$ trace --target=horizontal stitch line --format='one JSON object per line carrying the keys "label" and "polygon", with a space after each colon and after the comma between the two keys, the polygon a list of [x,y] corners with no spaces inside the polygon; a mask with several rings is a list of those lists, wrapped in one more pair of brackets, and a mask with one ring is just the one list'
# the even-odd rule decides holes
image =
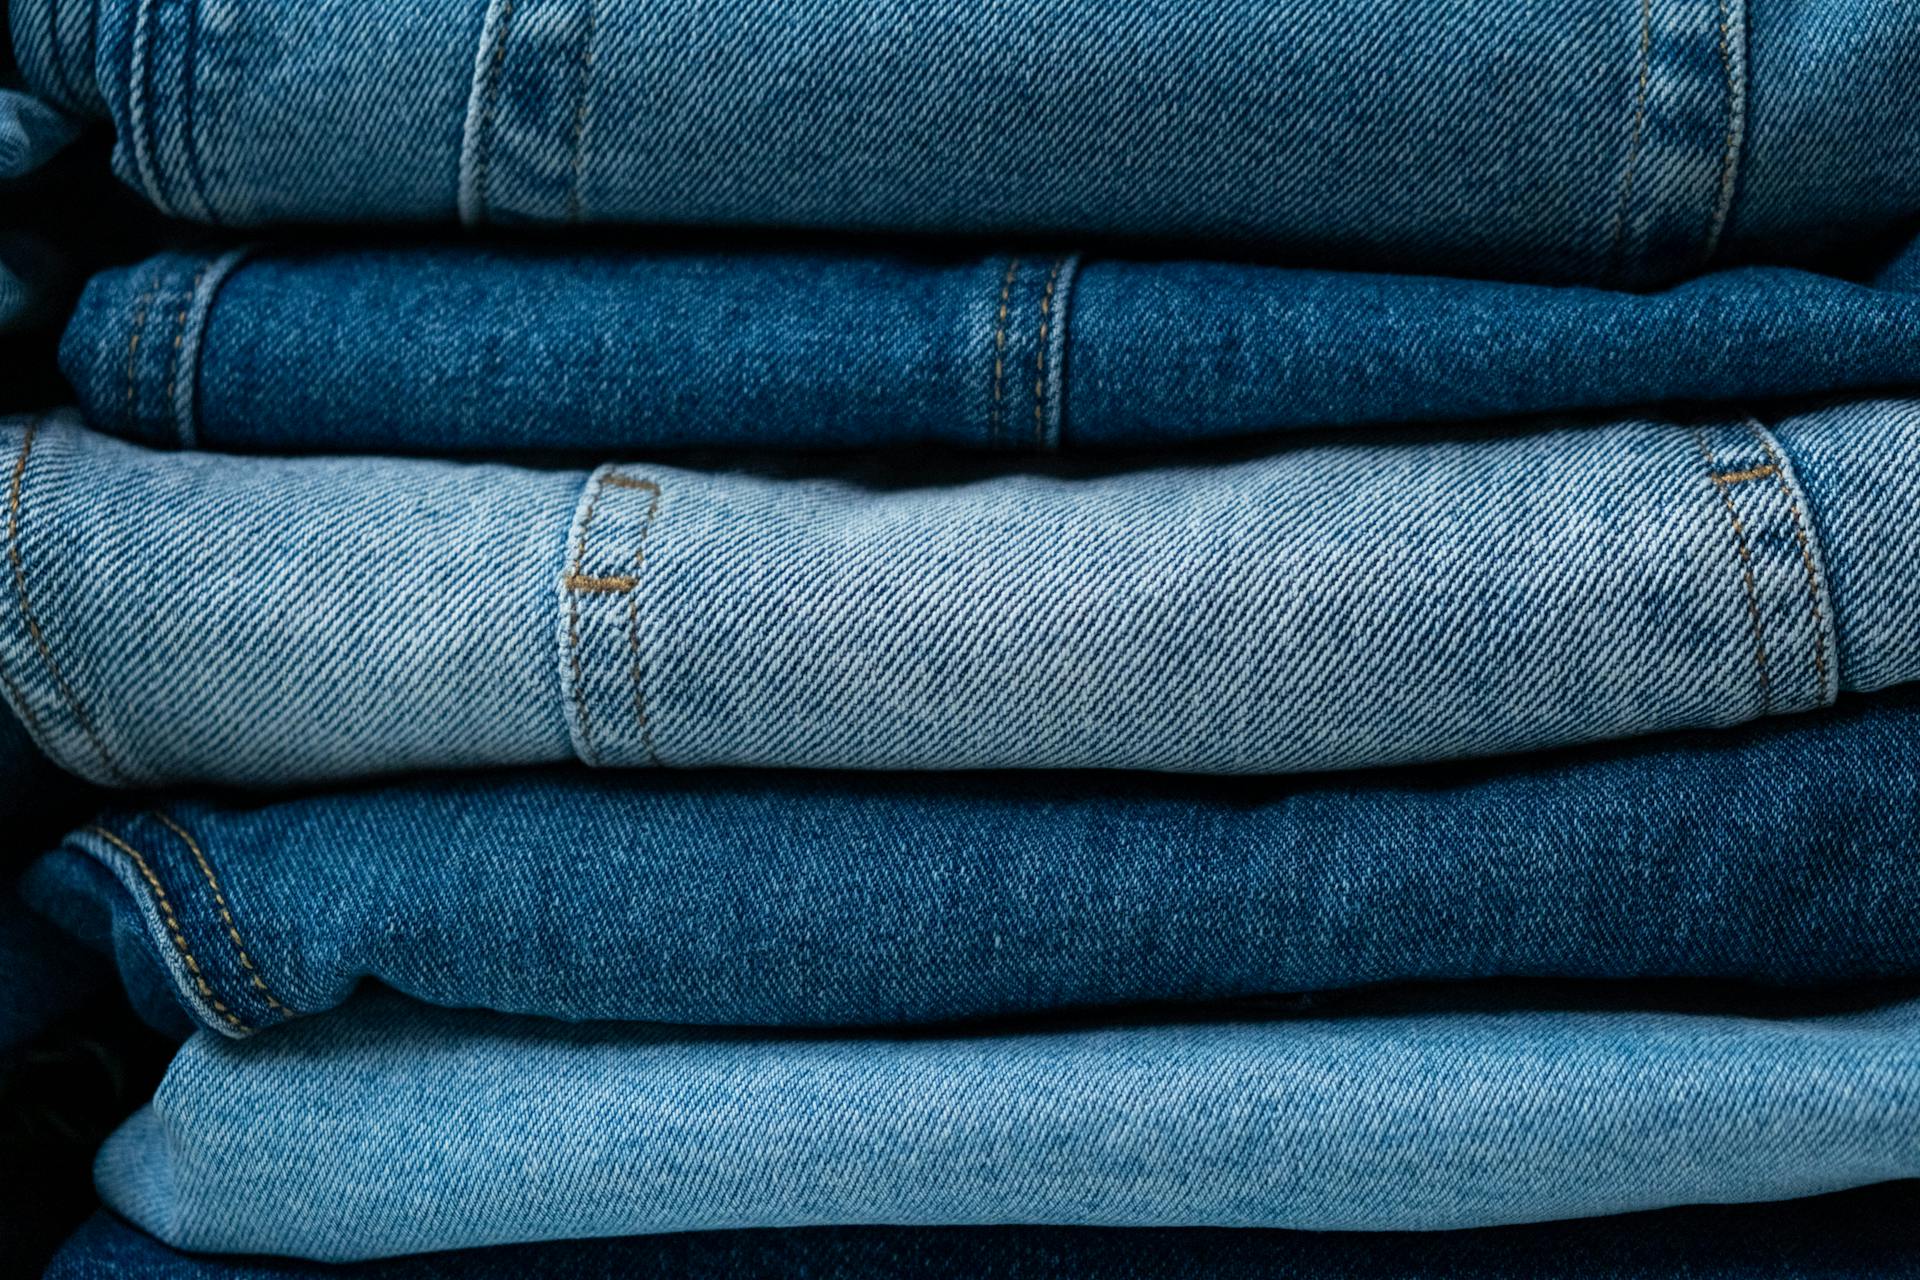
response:
{"label": "horizontal stitch line", "polygon": [[1738,471],[1713,473],[1711,477],[1716,484],[1737,484],[1752,480],[1778,475],[1778,466],[1768,464]]}
{"label": "horizontal stitch line", "polygon": [[89,825],[82,830],[98,835],[129,856],[149,885],[166,922],[172,940],[188,966],[202,995],[228,1023],[243,1031],[253,1030],[218,1000],[191,951],[176,913],[156,874],[138,850],[116,834],[99,825]]}
{"label": "horizontal stitch line", "polygon": [[589,594],[622,594],[630,592],[637,587],[636,577],[622,575],[603,577],[574,573],[569,573],[562,582],[568,590]]}

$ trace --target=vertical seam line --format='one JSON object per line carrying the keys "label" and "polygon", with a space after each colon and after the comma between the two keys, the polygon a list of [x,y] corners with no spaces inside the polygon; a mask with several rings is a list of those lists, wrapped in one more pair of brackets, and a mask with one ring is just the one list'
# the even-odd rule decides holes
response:
{"label": "vertical seam line", "polygon": [[634,560],[636,584],[627,591],[628,632],[631,675],[637,724],[650,762],[657,767],[665,767],[658,750],[648,710],[645,685],[645,672],[638,632],[639,596],[637,576],[644,566],[647,542],[663,497],[661,487],[651,480],[630,481],[633,487],[649,492],[649,506],[636,542]]}
{"label": "vertical seam line", "polygon": [[475,168],[475,222],[484,221],[488,213],[490,163],[498,86],[510,34],[514,7],[513,0],[503,0],[500,28],[496,36],[494,50],[488,66],[483,94],[483,106],[479,127]]}
{"label": "vertical seam line", "polygon": [[1813,659],[1818,683],[1818,697],[1822,703],[1826,703],[1829,684],[1829,663],[1826,639],[1826,615],[1820,604],[1820,583],[1812,551],[1810,535],[1798,502],[1786,478],[1784,460],[1750,417],[1747,424],[1774,467],[1774,479],[1787,504],[1803,566],[1810,619],[1814,627]]}
{"label": "vertical seam line", "polygon": [[24,471],[42,419],[36,418],[28,427],[13,469],[9,491],[8,552],[21,618],[57,690],[108,772],[118,783],[131,786],[132,782],[112,758],[77,696],[61,671],[41,628],[31,609],[19,541]]}
{"label": "vertical seam line", "polygon": [[172,941],[181,955],[201,994],[230,1025],[245,1033],[254,1030],[239,1018],[217,997],[192,952],[174,908],[159,879],[147,861],[134,846],[114,833],[99,825],[89,825],[82,830],[99,836],[132,858],[142,876],[147,882],[162,914]]}
{"label": "vertical seam line", "polygon": [[1037,338],[1036,377],[1034,388],[1034,443],[1036,448],[1044,447],[1045,439],[1044,427],[1046,376],[1048,357],[1048,338],[1052,304],[1058,279],[1067,259],[1063,257],[1055,262],[1046,281],[1039,305],[1039,325]]}
{"label": "vertical seam line", "polygon": [[180,824],[163,811],[153,810],[151,815],[185,844],[208,883],[217,909],[236,951],[240,963],[247,972],[252,983],[269,1007],[285,1017],[293,1016],[290,1010],[274,996],[257,969],[242,940],[233,916],[208,859],[194,837]]}
{"label": "vertical seam line", "polygon": [[1728,482],[1718,474],[1714,456],[1703,432],[1694,427],[1691,432],[1706,464],[1710,483],[1720,500],[1734,532],[1736,550],[1741,564],[1747,609],[1754,642],[1754,652],[1761,697],[1761,715],[1769,714],[1772,709],[1772,690],[1759,603],[1759,595],[1746,528],[1730,495]]}
{"label": "vertical seam line", "polygon": [[1737,168],[1737,156],[1744,129],[1746,78],[1744,71],[1736,72],[1729,28],[1729,0],[1716,0],[1718,23],[1718,50],[1727,86],[1727,130],[1720,168],[1717,195],[1701,262],[1703,269],[1716,253],[1731,211]]}
{"label": "vertical seam line", "polygon": [[994,340],[993,374],[989,421],[989,443],[998,445],[1002,432],[1004,377],[1004,355],[1006,345],[1010,295],[1020,264],[1019,257],[1012,257],[1001,283]]}
{"label": "vertical seam line", "polygon": [[1609,251],[1609,270],[1618,273],[1624,264],[1626,223],[1639,159],[1642,147],[1650,77],[1651,13],[1652,0],[1641,0],[1636,95],[1627,165],[1623,174]]}
{"label": "vertical seam line", "polygon": [[594,46],[598,20],[598,0],[586,0],[585,30],[581,49],[578,95],[573,126],[570,163],[569,218],[576,225],[582,220],[582,194],[584,137],[588,119],[590,88],[595,65]]}

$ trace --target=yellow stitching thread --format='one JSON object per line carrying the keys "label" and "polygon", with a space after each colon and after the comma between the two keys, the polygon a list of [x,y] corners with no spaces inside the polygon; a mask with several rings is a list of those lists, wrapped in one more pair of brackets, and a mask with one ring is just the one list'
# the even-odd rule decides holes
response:
{"label": "yellow stitching thread", "polygon": [[1066,262],[1064,258],[1055,263],[1048,277],[1040,303],[1040,319],[1036,360],[1035,404],[1034,409],[1035,445],[1044,444],[1044,425],[1045,391],[1050,311],[1057,280]]}
{"label": "yellow stitching thread", "polygon": [[137,303],[134,320],[128,340],[125,383],[125,418],[129,428],[134,424],[135,418],[137,355],[152,300],[158,288],[157,275],[145,287]]}
{"label": "yellow stitching thread", "polygon": [[1772,701],[1771,683],[1758,598],[1758,592],[1746,530],[1728,491],[1728,485],[1722,482],[1714,471],[1715,464],[1712,452],[1703,433],[1694,430],[1696,443],[1707,463],[1709,476],[1729,518],[1735,534],[1736,548],[1741,561],[1748,611],[1754,639],[1756,665],[1760,684],[1762,714],[1770,713]]}
{"label": "yellow stitching thread", "polygon": [[291,1011],[273,996],[248,953],[210,863],[193,837],[178,823],[164,812],[155,809],[151,815],[184,842],[201,870],[209,885],[220,916],[235,947],[240,963],[249,973],[253,985],[270,1007],[285,1017],[293,1016]]}
{"label": "yellow stitching thread", "polygon": [[1778,468],[1774,465],[1765,465],[1738,471],[1716,473],[1711,477],[1716,484],[1736,484],[1777,474]]}
{"label": "yellow stitching thread", "polygon": [[599,577],[570,572],[564,579],[564,584],[568,590],[586,594],[616,594],[630,592],[637,586],[637,579],[631,576],[619,576]]}
{"label": "yellow stitching thread", "polygon": [[1020,260],[1016,257],[1010,261],[1001,286],[994,343],[993,388],[989,435],[989,443],[998,443],[1001,431],[1004,361],[1009,309],[1010,291],[1017,274]]}
{"label": "yellow stitching thread", "polygon": [[1611,265],[1617,270],[1622,258],[1626,221],[1643,140],[1650,70],[1651,22],[1651,0],[1642,0],[1640,8],[1640,30],[1636,100],[1628,161],[1623,177],[1610,250]]}
{"label": "yellow stitching thread", "polygon": [[1739,100],[1741,89],[1736,83],[1730,47],[1727,0],[1717,0],[1718,32],[1718,50],[1728,89],[1727,129],[1719,175],[1718,185],[1702,262],[1703,266],[1712,259],[1718,245],[1732,201],[1733,170],[1739,122],[1742,106]]}
{"label": "yellow stitching thread", "polygon": [[58,691],[73,714],[77,723],[112,776],[122,784],[131,785],[131,781],[112,759],[73,690],[64,677],[30,608],[23,561],[19,548],[19,532],[23,478],[31,448],[42,419],[36,418],[28,427],[12,473],[9,497],[8,553],[22,619]]}
{"label": "yellow stitching thread", "polygon": [[89,825],[82,830],[98,835],[129,856],[149,885],[166,922],[172,940],[185,961],[202,995],[227,1022],[244,1032],[253,1030],[217,999],[192,954],[172,905],[159,880],[142,855],[132,845],[104,827]]}
{"label": "yellow stitching thread", "polygon": [[1819,686],[1819,695],[1824,701],[1828,685],[1828,665],[1825,634],[1826,626],[1824,614],[1819,602],[1819,583],[1806,526],[1797,502],[1786,480],[1782,461],[1770,442],[1750,424],[1756,437],[1772,463],[1770,470],[1775,475],[1778,487],[1788,505],[1805,572],[1809,606],[1815,629],[1814,657]]}

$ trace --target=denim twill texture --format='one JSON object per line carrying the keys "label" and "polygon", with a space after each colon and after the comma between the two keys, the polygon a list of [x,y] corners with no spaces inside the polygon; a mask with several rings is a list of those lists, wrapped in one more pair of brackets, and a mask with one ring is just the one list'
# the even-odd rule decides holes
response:
{"label": "denim twill texture", "polygon": [[1920,248],[1909,248],[1868,285],[1778,267],[1726,269],[1653,294],[1282,268],[1247,263],[1081,258],[1064,252],[907,254],[758,250],[662,252],[442,246],[170,254],[95,277],[66,331],[61,362],[92,427],[152,443],[255,452],[424,453],[713,446],[850,448],[927,442],[1010,450],[1157,445],[1302,428],[1479,418],[1679,400],[1750,399],[1920,383]]}
{"label": "denim twill texture", "polygon": [[1815,261],[1898,225],[1920,206],[1920,38],[1907,0],[1588,0],[1537,8],[1443,0],[1361,3],[1028,0],[983,10],[912,0],[861,5],[602,0],[424,0],[375,8],[348,1],[13,0],[12,40],[33,87],[69,111],[113,119],[116,171],[167,213],[234,226],[283,221],[456,220],[472,225],[598,221],[964,233],[1052,232],[1175,239],[1347,265],[1632,284],[1694,272],[1721,254]]}
{"label": "denim twill texture", "polygon": [[102,816],[41,862],[27,883],[31,901],[75,931],[115,950],[146,1018],[182,1032],[192,1022],[236,1037],[340,1004],[365,977],[436,1004],[576,1019],[795,1025],[890,1024],[1140,1001],[1204,1000],[1398,981],[1526,976],[1604,979],[1687,977],[1829,984],[1920,974],[1920,695],[1905,689],[1816,716],[1524,761],[1289,781],[1015,774],[964,776],[728,772],[622,775],[564,771],[423,781],[239,807],[179,802]]}
{"label": "denim twill texture", "polygon": [[276,786],[397,770],[559,762],[880,768],[1123,767],[1230,773],[1290,772],[1508,752],[1809,709],[1918,676],[1920,408],[1906,401],[1856,401],[1763,425],[1743,417],[1312,443],[1262,456],[1110,471],[1084,466],[938,482],[882,468],[834,480],[631,464],[586,473],[379,459],[253,459],[148,451],[86,432],[59,415],[0,429],[11,463],[7,527],[14,607],[0,634],[5,695],[40,745],[65,767],[108,786],[198,781]]}
{"label": "denim twill texture", "polygon": [[1727,998],[1702,1011],[1539,1005],[1483,993],[1354,996],[1289,1017],[1242,1010],[1221,1020],[854,1036],[554,1021],[441,1010],[375,990],[332,1012],[241,1043],[204,1031],[185,1044],[154,1099],[102,1148],[95,1175],[106,1204],[175,1247],[341,1260],[489,1244],[685,1230],[806,1225],[1141,1225],[1393,1230],[1487,1226],[1699,1203],[1781,1199],[1920,1174],[1920,1000],[1832,1012],[1744,1008]]}
{"label": "denim twill texture", "polygon": [[68,1243],[46,1273],[46,1280],[275,1280],[518,1280],[535,1275],[554,1280],[940,1280],[1365,1280],[1741,1280],[1911,1280],[1920,1273],[1920,1215],[1913,1184],[1894,1184],[1780,1204],[1683,1208],[1609,1219],[1454,1232],[1437,1243],[1431,1236],[1215,1229],[981,1228],[816,1228],[700,1233],[557,1242],[382,1260],[341,1267],[285,1259],[208,1257],[177,1253],[109,1214],[98,1214]]}

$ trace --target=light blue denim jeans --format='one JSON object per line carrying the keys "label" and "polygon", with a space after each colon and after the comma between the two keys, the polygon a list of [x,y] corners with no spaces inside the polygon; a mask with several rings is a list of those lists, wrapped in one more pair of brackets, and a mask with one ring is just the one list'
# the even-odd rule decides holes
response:
{"label": "light blue denim jeans", "polygon": [[583,761],[597,765],[744,765],[870,768],[1119,767],[1222,773],[1290,772],[1486,755],[1804,710],[1920,677],[1920,403],[1859,400],[1761,425],[1744,417],[1337,438],[1250,457],[1193,458],[1136,468],[1064,463],[1015,474],[893,466],[812,476],[615,463],[590,473],[370,458],[262,459],[152,451],[85,431],[64,415],[4,425],[11,605],[0,625],[0,689],[46,753],[94,782],[128,787],[186,781],[279,786],[411,769]]}
{"label": "light blue denim jeans", "polygon": [[1693,977],[1827,985],[1920,974],[1920,684],[1815,715],[1514,761],[1299,779],[1227,779],[1045,773],[952,775],[738,771],[482,773],[245,804],[177,801],[108,815],[72,833],[28,878],[30,901],[118,958],[127,985],[147,1020],[183,1035],[195,1024],[236,1037],[339,1005],[367,977],[434,1004],[569,1018],[719,1024],[880,1025],[1145,1001],[1194,1001],[1419,979]]}
{"label": "light blue denim jeans", "polygon": [[70,111],[113,119],[118,172],[168,213],[231,225],[297,220],[461,220],[470,225],[596,221],[962,233],[1065,232],[1176,240],[1309,257],[1318,264],[1634,283],[1696,271],[1719,254],[1818,260],[1920,214],[1920,35],[1907,0],[1569,0],[1555,5],[1357,0],[1033,0],[969,9],[929,0],[791,4],[752,0],[419,0],[373,7],[351,0],[12,0],[12,42],[34,87]]}
{"label": "light blue denim jeans", "polygon": [[1712,998],[1705,1010],[1485,992],[1357,993],[1288,1015],[1242,1010],[1216,1020],[848,1036],[560,1022],[439,1009],[372,991],[336,1011],[244,1042],[201,1031],[182,1050],[153,1101],[104,1145],[95,1178],[108,1205],[175,1247],[340,1260],[521,1241],[770,1226],[1039,1224],[1425,1230],[1589,1216],[1684,1204],[1783,1199],[1920,1174],[1920,1001],[1897,997],[1863,1009],[1812,1009]]}
{"label": "light blue denim jeans", "polygon": [[1193,261],[1144,261],[1060,253],[773,251],[736,242],[730,251],[528,247],[269,248],[228,254],[172,253],[94,279],[65,334],[60,360],[92,427],[147,442],[261,453],[462,453],[537,450],[647,451],[684,446],[851,448],[929,443],[1017,450],[1162,445],[1305,428],[1461,420],[1688,400],[1740,400],[1920,385],[1920,246],[1908,246],[1870,285],[1778,267],[1726,269],[1656,294]]}

